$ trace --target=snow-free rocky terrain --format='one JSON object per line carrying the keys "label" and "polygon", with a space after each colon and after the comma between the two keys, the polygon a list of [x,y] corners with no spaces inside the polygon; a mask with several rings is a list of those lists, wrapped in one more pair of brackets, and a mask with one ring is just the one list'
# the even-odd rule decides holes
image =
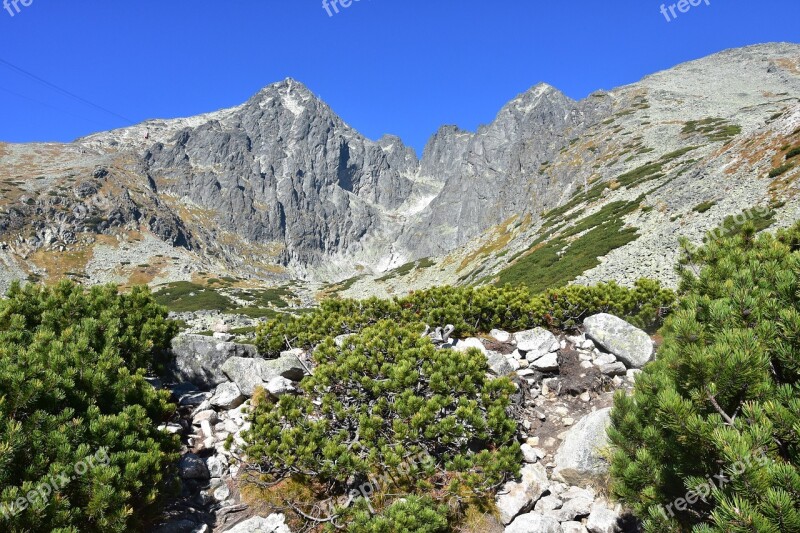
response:
{"label": "snow-free rocky terrain", "polygon": [[[0,144],[0,290],[13,280],[73,278],[89,282],[148,283],[154,286],[181,281],[206,282],[209,272],[238,286],[280,286],[294,279],[297,300],[308,303],[323,295],[397,294],[436,284],[519,282],[529,284],[617,280],[625,285],[644,275],[672,285],[680,235],[696,241],[728,216],[752,217],[774,228],[798,219],[798,156],[787,157],[800,141],[800,45],[783,43],[730,50],[647,77],[634,84],[572,100],[553,87],[541,83],[508,103],[491,123],[472,133],[445,125],[430,140],[421,159],[396,136],[370,141],[349,126],[301,83],[288,79],[265,88],[241,106],[185,119],[153,120],[128,128],[93,135],[68,144]],[[550,274],[531,274],[558,259]]]}
{"label": "snow-free rocky terrain", "polygon": [[[482,338],[450,339],[431,333],[434,342],[440,350],[478,349],[486,356],[491,377],[509,376],[517,387],[511,411],[518,425],[517,437],[521,444],[524,460],[517,478],[509,481],[500,489],[496,499],[496,516],[487,514],[480,526],[469,533],[614,533],[620,531],[636,531],[635,521],[607,497],[607,429],[615,390],[631,390],[640,368],[654,358],[654,344],[647,334],[613,315],[600,314],[587,317],[575,335],[555,335],[542,327],[513,333],[497,330]],[[226,326],[217,322],[213,337],[190,334],[180,335],[171,342],[175,360],[167,384],[153,379],[152,386],[169,388],[180,407],[174,418],[161,429],[181,435],[184,450],[178,466],[183,493],[169,507],[164,521],[156,533],[207,533],[213,531],[237,533],[291,533],[285,516],[260,509],[257,504],[242,497],[243,465],[247,465],[243,434],[251,427],[247,415],[257,386],[275,399],[298,392],[298,382],[315,369],[310,353],[299,348],[282,352],[277,359],[261,359],[255,346],[235,343]],[[337,346],[347,348],[348,334],[336,338]]]}

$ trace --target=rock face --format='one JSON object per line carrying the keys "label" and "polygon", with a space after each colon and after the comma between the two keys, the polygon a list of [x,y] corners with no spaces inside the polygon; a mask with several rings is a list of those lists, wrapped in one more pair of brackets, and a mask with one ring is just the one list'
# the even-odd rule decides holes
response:
{"label": "rock face", "polygon": [[608,470],[608,463],[601,455],[603,450],[608,444],[608,439],[606,431],[610,423],[610,408],[606,408],[587,415],[570,429],[555,456],[555,462],[556,466],[553,473],[555,479],[575,485],[581,485],[602,479]]}
{"label": "rock face", "polygon": [[646,333],[623,320],[610,314],[602,313],[585,318],[583,323],[587,336],[615,356],[629,368],[640,368],[652,359],[654,350],[653,342]]}
{"label": "rock face", "polygon": [[231,357],[222,365],[222,370],[227,377],[237,385],[242,394],[248,397],[252,396],[256,387],[265,387],[274,377],[282,377],[289,380],[298,381],[302,379],[305,373],[305,369],[296,355],[283,355],[277,359],[267,360],[260,358],[253,358]]}
{"label": "rock face", "polygon": [[172,342],[172,350],[174,357],[173,375],[179,381],[189,382],[204,389],[210,389],[227,380],[222,368],[223,363],[232,357],[252,358],[257,356],[258,352],[255,346],[224,342],[207,336],[190,334],[175,337]]}
{"label": "rock face", "polygon": [[[800,93],[800,45],[775,43],[722,52],[648,77],[634,84],[574,101],[547,84],[535,85],[501,108],[493,121],[473,132],[445,125],[430,139],[420,160],[397,136],[371,141],[350,127],[302,83],[288,79],[266,87],[240,106],[186,119],[154,120],[61,145],[5,145],[1,177],[8,188],[0,203],[0,261],[0,290],[31,269],[47,274],[30,260],[31,252],[99,249],[81,272],[98,281],[119,281],[117,268],[130,275],[141,260],[175,256],[182,265],[163,267],[183,280],[211,265],[244,276],[289,275],[339,281],[365,271],[365,284],[378,291],[380,274],[416,259],[456,254],[440,265],[459,264],[412,283],[455,283],[471,271],[486,276],[500,269],[499,253],[525,251],[543,233],[543,214],[565,204],[592,184],[610,183],[589,209],[580,201],[568,218],[578,223],[580,214],[614,201],[631,201],[642,195],[650,211],[623,218],[642,231],[638,239],[607,254],[603,262],[578,278],[578,282],[654,277],[674,285],[679,232],[697,241],[726,217],[771,202],[770,180],[753,180],[753,174],[766,175],[781,144],[790,142],[800,122],[799,104],[786,96]],[[95,236],[123,238],[135,231],[147,235],[138,250],[108,250]],[[661,167],[643,189],[634,182],[611,187],[614,180],[651,163]],[[791,201],[779,209],[779,220],[794,220],[798,205]],[[705,134],[697,121],[719,125],[723,135]],[[692,211],[699,203],[716,202],[706,214]],[[474,253],[491,247],[493,254]],[[397,282],[415,278],[396,276]]]}
{"label": "rock face", "polygon": [[547,472],[542,464],[527,464],[520,471],[521,480],[507,482],[500,491],[496,499],[497,508],[503,523],[508,525],[521,512],[530,509],[548,488]]}
{"label": "rock face", "polygon": [[258,517],[254,517],[242,522],[227,530],[228,533],[292,533],[285,523],[285,517],[281,514],[273,514],[266,518]]}

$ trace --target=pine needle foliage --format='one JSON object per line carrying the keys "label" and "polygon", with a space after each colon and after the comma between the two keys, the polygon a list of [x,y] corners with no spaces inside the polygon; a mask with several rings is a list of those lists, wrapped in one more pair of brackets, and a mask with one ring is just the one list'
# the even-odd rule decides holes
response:
{"label": "pine needle foliage", "polygon": [[[262,483],[277,483],[289,479],[300,483],[309,478],[321,486],[320,495],[328,498],[354,493],[360,498],[371,494],[371,504],[386,510],[386,514],[366,528],[351,531],[442,531],[439,527],[415,529],[401,518],[403,508],[415,515],[410,524],[432,513],[441,515],[441,505],[447,504],[451,514],[482,501],[492,500],[498,486],[518,472],[521,456],[516,437],[516,423],[508,413],[514,386],[507,378],[489,379],[485,355],[474,348],[466,352],[436,349],[428,338],[420,336],[420,329],[401,326],[393,321],[383,320],[352,337],[340,349],[328,338],[313,354],[319,366],[299,384],[304,394],[282,396],[277,403],[262,397],[253,411],[247,454]],[[351,505],[330,511],[340,527],[365,521],[359,507]],[[399,500],[409,496],[430,496],[435,504],[417,499]],[[396,524],[397,529],[386,529],[388,524]],[[293,507],[301,506],[304,502],[292,502]]]}
{"label": "pine needle foliage", "polygon": [[614,447],[611,469],[614,493],[642,518],[647,532],[693,531],[699,533],[797,533],[800,529],[800,224],[776,234],[755,235],[756,228],[748,222],[737,235],[709,234],[703,247],[694,249],[684,242],[685,253],[680,268],[680,304],[664,325],[664,342],[655,361],[643,369],[632,396],[617,393],[609,434]]}
{"label": "pine needle foliage", "polygon": [[178,445],[175,438],[155,428],[175,410],[168,402],[168,393],[157,392],[144,378],[145,372],[166,350],[177,327],[166,319],[166,311],[154,302],[147,289],[135,288],[128,294],[118,294],[115,287],[94,287],[88,291],[68,281],[53,287],[12,285],[5,300],[0,300],[0,516],[0,531],[117,532],[139,529],[157,514],[170,466],[176,461]]}
{"label": "pine needle foliage", "polygon": [[602,283],[591,287],[571,286],[534,294],[524,287],[438,287],[413,293],[404,297],[388,299],[371,298],[366,300],[332,299],[324,301],[319,308],[310,313],[288,320],[271,320],[258,328],[256,344],[263,355],[276,356],[280,351],[293,347],[311,348],[329,337],[358,332],[382,320],[391,320],[398,323],[412,325],[427,324],[434,326],[455,325],[455,336],[470,335],[499,328],[517,331],[539,326],[555,329],[572,329],[588,315],[603,312],[618,315],[643,328],[652,329],[658,326],[674,302],[674,293],[655,281],[642,279],[631,288],[622,287],[614,283]]}

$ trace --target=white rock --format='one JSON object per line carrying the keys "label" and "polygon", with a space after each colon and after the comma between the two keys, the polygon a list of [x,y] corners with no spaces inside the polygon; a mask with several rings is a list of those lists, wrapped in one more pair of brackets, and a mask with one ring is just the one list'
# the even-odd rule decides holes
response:
{"label": "white rock", "polygon": [[459,340],[452,348],[461,352],[465,352],[471,348],[475,348],[482,352],[480,353],[486,354],[487,350],[481,340],[477,338],[472,337],[463,340]]}
{"label": "white rock", "polygon": [[503,524],[510,524],[519,513],[530,508],[536,500],[538,500],[547,489],[548,485],[547,471],[543,465],[538,463],[524,466],[521,470],[521,478],[520,482],[510,481],[505,484],[496,497],[496,504]]}
{"label": "white rock", "polygon": [[520,332],[513,334],[516,341],[518,350],[526,353],[526,358],[531,361],[548,353],[558,350],[560,346],[558,339],[549,331],[541,327]]}
{"label": "white rock", "polygon": [[610,314],[601,313],[586,318],[583,323],[587,336],[596,342],[607,351],[613,354],[629,368],[640,368],[653,358],[653,342],[646,333],[623,320]]}
{"label": "white rock", "polygon": [[214,394],[210,401],[212,405],[220,409],[230,410],[235,408],[242,404],[246,398],[241,392],[236,383],[230,382],[226,382],[217,386]]}
{"label": "white rock", "polygon": [[562,522],[560,528],[561,526],[561,533],[588,533],[586,528],[581,522],[572,521],[568,522]]}
{"label": "white rock", "polygon": [[232,528],[228,529],[226,533],[291,533],[290,529],[285,523],[285,516],[282,514],[271,514],[267,518],[257,517],[251,518],[236,525]]}
{"label": "white rock", "polygon": [[534,463],[538,462],[539,458],[537,454],[535,449],[531,446],[526,443],[521,445],[521,451],[523,455],[523,458],[526,463]]}
{"label": "white rock", "polygon": [[606,430],[610,422],[610,408],[606,408],[587,415],[570,429],[555,456],[556,467],[553,472],[553,479],[577,485],[584,485],[603,477],[608,472],[608,462],[602,457],[603,450],[609,445]]}
{"label": "white rock", "polygon": [[536,369],[543,372],[550,372],[555,371],[559,369],[558,360],[558,355],[555,353],[548,353],[531,362],[531,366]]}
{"label": "white rock", "polygon": [[589,515],[586,525],[587,528],[590,533],[614,533],[619,530],[617,526],[619,519],[619,515],[614,511],[605,507],[595,506]]}
{"label": "white rock", "polygon": [[212,478],[220,478],[227,473],[228,467],[228,462],[226,458],[222,456],[215,455],[206,459],[206,465],[208,469],[209,473]]}
{"label": "white rock", "polygon": [[198,426],[204,421],[207,421],[212,424],[217,422],[218,418],[216,411],[212,410],[205,410],[200,412],[193,416],[192,423],[193,425]]}
{"label": "white rock", "polygon": [[536,512],[543,513],[561,508],[563,501],[555,495],[551,495],[545,496],[536,502],[534,509]]}
{"label": "white rock", "polygon": [[490,332],[490,336],[499,342],[504,343],[508,343],[511,339],[511,335],[509,332],[497,329],[492,329]]}
{"label": "white rock", "polygon": [[213,493],[214,498],[218,501],[222,501],[227,500],[230,496],[230,490],[227,485],[223,484],[214,490]]}
{"label": "white rock", "polygon": [[560,533],[560,526],[558,521],[551,517],[545,516],[535,512],[519,516],[505,529],[505,533]]}
{"label": "white rock", "polygon": [[292,381],[281,376],[276,376],[269,380],[265,387],[265,388],[272,396],[278,397],[295,391]]}

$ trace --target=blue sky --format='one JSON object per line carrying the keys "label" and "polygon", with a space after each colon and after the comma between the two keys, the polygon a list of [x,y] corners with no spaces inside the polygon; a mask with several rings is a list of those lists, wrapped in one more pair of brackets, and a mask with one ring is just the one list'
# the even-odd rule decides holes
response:
{"label": "blue sky", "polygon": [[0,63],[0,141],[67,141],[92,132],[128,125],[122,116],[133,121],[191,115],[240,104],[264,86],[287,77],[298,79],[326,101],[347,122],[373,140],[385,133],[397,134],[419,151],[440,125],[453,123],[470,130],[490,121],[507,101],[542,80],[575,98],[638,80],[647,74],[728,48],[773,41],[800,42],[800,2],[796,0],[709,0],[668,22],[659,11],[662,0],[543,1],[539,0],[360,0],[330,17],[319,0],[112,0],[36,0],[13,15],[0,9],[0,58],[114,114],[89,106]]}

